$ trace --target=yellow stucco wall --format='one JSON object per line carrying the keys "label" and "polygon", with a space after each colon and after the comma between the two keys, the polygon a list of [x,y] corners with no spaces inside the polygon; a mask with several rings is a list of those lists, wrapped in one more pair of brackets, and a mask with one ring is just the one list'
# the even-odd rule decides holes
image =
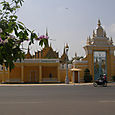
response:
{"label": "yellow stucco wall", "polygon": [[27,66],[25,65],[23,69],[24,69],[23,76],[23,81],[26,82],[39,82],[39,66]]}
{"label": "yellow stucco wall", "polygon": [[[66,69],[60,69],[60,80],[61,82],[65,82],[66,73]],[[68,70],[68,76],[70,83],[72,80],[72,71],[70,70]]]}
{"label": "yellow stucco wall", "polygon": [[[115,76],[115,63],[114,65],[115,61],[115,58],[114,53],[110,53],[115,50],[114,49],[113,47],[113,49],[106,47],[86,47],[90,52],[91,53],[87,54],[87,58],[83,58],[81,62],[77,62],[75,65],[75,66],[83,71],[80,72],[80,76],[81,82],[84,78],[84,71],[87,67],[90,71],[91,76],[92,74],[93,80],[94,78],[94,51],[105,51],[107,55],[107,80],[110,81],[112,80],[112,76]],[[83,61],[87,61],[87,63],[83,63]]]}
{"label": "yellow stucco wall", "polygon": [[[49,78],[51,76],[53,78],[57,78],[58,76],[58,75],[57,71],[58,73],[57,69],[59,69],[55,66],[50,67],[46,66],[43,66],[42,69],[43,73],[42,71],[42,78]],[[51,74],[51,75],[50,76],[50,74]]]}
{"label": "yellow stucco wall", "polygon": [[21,79],[21,67],[20,66],[16,66],[14,70],[13,68],[10,73],[10,79],[14,80],[17,79]]}
{"label": "yellow stucco wall", "polygon": [[[19,83],[24,82],[45,82],[43,81],[48,82],[46,81],[50,82],[50,80],[54,82],[54,80],[58,82],[60,82],[60,78],[59,63],[15,63],[15,68],[11,70],[13,71],[9,72],[11,71],[7,72],[9,71],[5,72],[1,71],[0,74],[0,82],[21,82]],[[50,75],[51,73],[51,77]]]}

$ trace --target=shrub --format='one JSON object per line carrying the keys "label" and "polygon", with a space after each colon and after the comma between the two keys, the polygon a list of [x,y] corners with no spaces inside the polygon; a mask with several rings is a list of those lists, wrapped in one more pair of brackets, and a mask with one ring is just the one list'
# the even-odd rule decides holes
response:
{"label": "shrub", "polygon": [[112,76],[112,79],[115,83],[115,76]]}

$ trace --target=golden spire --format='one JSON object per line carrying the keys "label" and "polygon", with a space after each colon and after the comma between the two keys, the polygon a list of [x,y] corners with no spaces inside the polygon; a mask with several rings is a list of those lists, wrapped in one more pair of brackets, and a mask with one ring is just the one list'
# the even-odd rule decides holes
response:
{"label": "golden spire", "polygon": [[63,54],[65,54],[65,44],[64,47]]}
{"label": "golden spire", "polygon": [[29,45],[28,48],[27,54],[30,54]]}
{"label": "golden spire", "polygon": [[98,20],[98,25],[97,23],[98,27],[102,25],[101,24],[100,20]]}
{"label": "golden spire", "polygon": [[91,37],[89,35],[89,42],[91,42]]}
{"label": "golden spire", "polygon": [[46,27],[46,33],[47,41],[46,39],[47,43],[47,46],[45,47],[49,47],[49,44],[48,37],[49,39],[48,34],[48,29]]}
{"label": "golden spire", "polygon": [[66,44],[65,48],[68,49],[69,47],[67,43]]}
{"label": "golden spire", "polygon": [[104,37],[106,37],[106,31],[104,31]]}
{"label": "golden spire", "polygon": [[46,36],[48,36],[48,29],[46,27]]}
{"label": "golden spire", "polygon": [[91,45],[91,37],[89,37],[91,36],[87,37],[87,45]]}
{"label": "golden spire", "polygon": [[93,37],[95,37],[95,31],[93,29]]}
{"label": "golden spire", "polygon": [[75,58],[77,58],[77,53],[75,51]]}
{"label": "golden spire", "polygon": [[28,50],[25,58],[30,59],[28,58],[32,58],[31,57],[29,46],[28,45]]}
{"label": "golden spire", "polygon": [[87,41],[86,43],[88,46],[89,42],[89,38],[87,36]]}
{"label": "golden spire", "polygon": [[113,40],[111,36],[111,41],[110,39],[111,44],[113,44]]}

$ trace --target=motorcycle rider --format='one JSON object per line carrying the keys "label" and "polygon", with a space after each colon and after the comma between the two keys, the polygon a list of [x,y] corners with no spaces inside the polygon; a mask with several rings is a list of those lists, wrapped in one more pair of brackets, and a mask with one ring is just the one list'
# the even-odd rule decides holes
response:
{"label": "motorcycle rider", "polygon": [[105,73],[103,76],[103,83],[107,83],[107,77]]}

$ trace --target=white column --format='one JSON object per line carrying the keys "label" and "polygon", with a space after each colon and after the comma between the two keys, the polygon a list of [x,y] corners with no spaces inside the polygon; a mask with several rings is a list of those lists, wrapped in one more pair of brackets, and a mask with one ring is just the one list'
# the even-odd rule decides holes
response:
{"label": "white column", "polygon": [[75,72],[73,70],[73,83],[75,83]]}
{"label": "white column", "polygon": [[78,70],[78,83],[80,83],[80,74]]}

